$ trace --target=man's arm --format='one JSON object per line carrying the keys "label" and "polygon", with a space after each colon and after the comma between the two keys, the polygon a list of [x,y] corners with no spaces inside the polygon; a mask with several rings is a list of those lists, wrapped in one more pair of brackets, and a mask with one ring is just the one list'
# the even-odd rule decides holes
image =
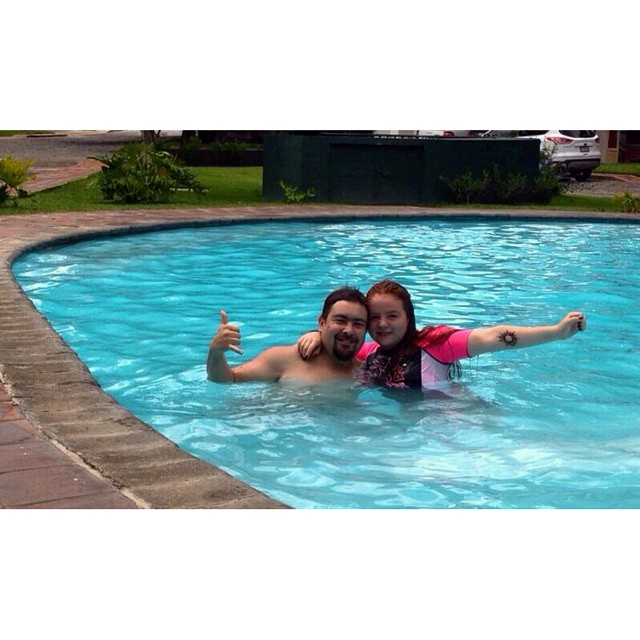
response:
{"label": "man's arm", "polygon": [[281,376],[285,365],[288,352],[286,347],[273,347],[266,349],[249,361],[238,366],[230,367],[226,360],[225,351],[230,349],[242,354],[242,351],[237,346],[240,342],[240,334],[237,325],[229,324],[226,313],[221,309],[220,314],[220,325],[210,341],[207,359],[207,376],[210,381],[220,383],[251,381],[277,381]]}
{"label": "man's arm", "polygon": [[261,381],[274,382],[279,380],[284,372],[292,351],[292,346],[274,346],[264,350],[250,360],[237,366],[230,368],[233,382]]}
{"label": "man's arm", "polygon": [[237,346],[240,342],[240,335],[239,328],[234,324],[229,324],[226,312],[220,309],[220,323],[215,333],[210,340],[207,358],[207,376],[210,381],[217,382],[234,382],[234,375],[232,370],[227,363],[224,351],[230,349],[242,354],[242,350]]}
{"label": "man's arm", "polygon": [[467,347],[470,358],[484,353],[508,349],[530,347],[570,337],[576,333],[586,329],[586,316],[577,310],[566,314],[560,321],[553,325],[529,326],[499,325],[491,327],[474,329],[469,335]]}
{"label": "man's arm", "polygon": [[245,363],[232,367],[228,365],[223,351],[210,347],[207,359],[207,376],[209,381],[220,383],[255,381],[267,381],[274,382],[280,379],[284,365],[285,347],[269,347],[250,360]]}

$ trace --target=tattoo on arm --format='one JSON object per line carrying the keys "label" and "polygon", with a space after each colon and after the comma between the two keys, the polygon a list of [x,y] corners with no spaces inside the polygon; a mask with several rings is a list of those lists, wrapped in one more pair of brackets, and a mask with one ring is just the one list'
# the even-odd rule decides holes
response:
{"label": "tattoo on arm", "polygon": [[507,330],[500,334],[498,338],[500,342],[504,343],[506,347],[513,347],[518,343],[518,338],[515,332]]}

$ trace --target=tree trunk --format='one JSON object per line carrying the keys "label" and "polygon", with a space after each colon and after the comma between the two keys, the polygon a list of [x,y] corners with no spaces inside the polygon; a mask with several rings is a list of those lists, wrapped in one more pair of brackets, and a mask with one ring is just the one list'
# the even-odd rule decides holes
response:
{"label": "tree trunk", "polygon": [[151,130],[141,130],[142,137],[144,144],[152,145],[156,143],[157,137],[158,132]]}

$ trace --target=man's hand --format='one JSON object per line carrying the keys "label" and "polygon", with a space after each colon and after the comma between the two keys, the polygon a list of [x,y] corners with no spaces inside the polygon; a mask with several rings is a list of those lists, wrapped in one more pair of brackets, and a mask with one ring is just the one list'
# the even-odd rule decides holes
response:
{"label": "man's hand", "polygon": [[211,339],[209,345],[209,349],[218,351],[231,350],[242,355],[243,351],[237,346],[240,342],[240,332],[238,326],[234,324],[229,324],[227,315],[225,311],[220,309],[220,323],[216,332]]}

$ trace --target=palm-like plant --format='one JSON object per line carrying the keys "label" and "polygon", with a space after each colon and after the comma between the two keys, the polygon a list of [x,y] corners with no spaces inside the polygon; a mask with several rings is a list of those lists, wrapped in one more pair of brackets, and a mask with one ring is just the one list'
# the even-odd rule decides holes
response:
{"label": "palm-like plant", "polygon": [[21,187],[24,183],[34,176],[34,173],[29,171],[34,159],[29,158],[22,160],[11,156],[0,158],[0,189],[5,193],[5,200],[13,190],[19,196],[26,195],[26,191]]}
{"label": "palm-like plant", "polygon": [[94,157],[104,165],[97,179],[99,188],[106,200],[120,199],[127,203],[148,202],[159,202],[168,200],[171,193],[178,189],[187,189],[200,194],[204,189],[192,173],[170,154],[156,149],[152,146],[139,143],[128,143],[112,154]]}

